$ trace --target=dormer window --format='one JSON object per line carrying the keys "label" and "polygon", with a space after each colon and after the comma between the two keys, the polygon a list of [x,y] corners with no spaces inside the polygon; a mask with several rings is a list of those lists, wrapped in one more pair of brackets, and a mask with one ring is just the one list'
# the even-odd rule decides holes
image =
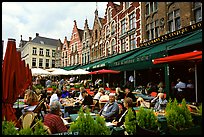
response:
{"label": "dormer window", "polygon": [[130,2],[125,2],[125,9],[128,9],[130,6]]}
{"label": "dormer window", "polygon": [[44,41],[40,41],[41,44],[44,44]]}

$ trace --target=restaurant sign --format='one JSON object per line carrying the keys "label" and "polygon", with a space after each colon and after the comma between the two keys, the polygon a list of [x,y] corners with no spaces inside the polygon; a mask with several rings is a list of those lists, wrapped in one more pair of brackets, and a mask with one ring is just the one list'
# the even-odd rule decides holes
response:
{"label": "restaurant sign", "polygon": [[196,31],[194,30],[202,29],[202,22],[199,22],[190,26],[188,26],[186,27],[173,32],[166,34],[152,40],[142,43],[140,43],[140,47],[145,46],[147,46],[161,42],[164,42],[178,36],[180,36],[189,32]]}

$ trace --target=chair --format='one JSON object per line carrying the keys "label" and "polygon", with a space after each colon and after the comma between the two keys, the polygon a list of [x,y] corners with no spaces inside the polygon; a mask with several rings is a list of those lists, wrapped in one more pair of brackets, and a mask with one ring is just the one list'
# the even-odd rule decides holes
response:
{"label": "chair", "polygon": [[42,111],[44,103],[44,99],[42,99],[35,108],[32,112],[36,113],[39,119],[41,114],[42,118],[43,116],[43,115],[41,111]]}
{"label": "chair", "polygon": [[26,113],[22,115],[19,119],[20,123],[21,123],[21,127],[23,128],[27,128],[31,127],[34,123],[35,117],[36,119],[36,114],[33,112],[26,112]]}

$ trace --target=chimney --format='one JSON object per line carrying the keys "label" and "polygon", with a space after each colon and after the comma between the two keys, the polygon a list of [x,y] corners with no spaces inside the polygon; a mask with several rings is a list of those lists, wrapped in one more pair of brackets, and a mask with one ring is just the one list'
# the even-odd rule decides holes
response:
{"label": "chimney", "polygon": [[22,40],[22,35],[20,35],[21,37],[21,42]]}
{"label": "chimney", "polygon": [[39,36],[39,33],[36,33],[36,37]]}
{"label": "chimney", "polygon": [[32,39],[32,37],[29,37],[29,41],[33,40]]}

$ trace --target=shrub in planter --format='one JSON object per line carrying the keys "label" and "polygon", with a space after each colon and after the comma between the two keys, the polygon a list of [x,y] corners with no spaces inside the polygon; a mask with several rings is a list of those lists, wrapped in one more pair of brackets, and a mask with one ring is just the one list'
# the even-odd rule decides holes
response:
{"label": "shrub in planter", "polygon": [[33,132],[31,128],[22,128],[21,130],[20,128],[19,135],[33,135]]}
{"label": "shrub in planter", "polygon": [[192,117],[190,112],[186,104],[185,98],[184,100],[183,98],[181,104],[178,104],[177,100],[175,98],[174,101],[170,100],[169,101],[166,107],[166,114],[167,124],[170,130],[172,129],[176,131],[180,131],[181,130],[186,129],[193,126]]}
{"label": "shrub in planter", "polygon": [[39,120],[35,126],[34,129],[33,135],[48,135],[48,132],[45,130],[44,125],[42,121],[43,120]]}
{"label": "shrub in planter", "polygon": [[141,107],[140,107],[137,113],[136,118],[139,126],[146,129],[156,131],[158,130],[158,120],[152,109],[148,109]]}
{"label": "shrub in planter", "polygon": [[128,110],[128,112],[125,117],[125,123],[124,121],[125,131],[130,135],[135,135],[136,133],[136,116],[132,110],[133,109],[128,108],[131,110]]}
{"label": "shrub in planter", "polygon": [[105,124],[105,120],[99,116],[96,117],[96,119],[95,121],[91,115],[90,114],[90,110],[88,108],[85,110],[85,114],[82,109],[81,107],[78,114],[79,114],[79,115],[76,121],[71,124],[69,130],[67,131],[74,133],[78,132],[79,135],[110,135],[110,130]]}
{"label": "shrub in planter", "polygon": [[17,135],[18,134],[18,130],[16,129],[15,125],[12,121],[8,121],[4,120],[2,122],[2,135]]}

